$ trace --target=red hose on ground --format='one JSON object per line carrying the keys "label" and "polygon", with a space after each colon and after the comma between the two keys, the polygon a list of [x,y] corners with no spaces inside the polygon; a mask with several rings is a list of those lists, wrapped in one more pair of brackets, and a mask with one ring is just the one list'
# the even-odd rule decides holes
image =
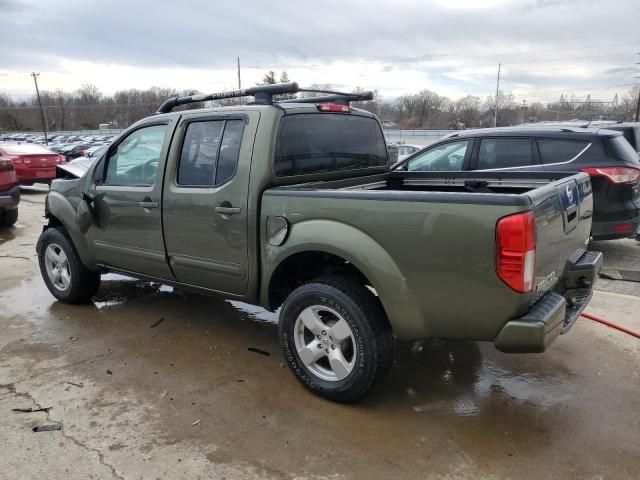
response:
{"label": "red hose on ground", "polygon": [[603,324],[623,332],[640,339],[640,333],[622,326],[616,324],[606,320],[599,317],[594,316],[587,313],[582,313],[581,316],[586,318]]}

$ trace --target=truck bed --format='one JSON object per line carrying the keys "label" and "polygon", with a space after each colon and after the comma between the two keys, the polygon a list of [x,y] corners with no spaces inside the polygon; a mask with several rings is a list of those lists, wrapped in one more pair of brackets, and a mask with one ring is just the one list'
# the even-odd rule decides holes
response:
{"label": "truck bed", "polygon": [[[398,284],[399,290],[378,292],[391,311],[388,316],[403,315],[403,329],[398,335],[413,338],[422,336],[494,340],[504,323],[504,319],[516,318],[524,313],[561,278],[568,259],[580,252],[589,236],[592,201],[589,178],[586,174],[466,172],[455,173],[445,172],[394,172],[385,174],[341,180],[300,184],[270,188],[263,193],[261,224],[266,225],[268,217],[277,216],[287,220],[292,237],[300,237],[300,231],[308,225],[318,229],[314,235],[335,237],[334,254],[338,255],[353,240],[352,248],[361,252],[360,257],[351,261],[361,270],[378,269],[388,276],[384,285]],[[521,294],[512,291],[496,276],[496,224],[502,217],[524,211],[534,211],[539,249],[536,253],[534,292]],[[271,261],[277,262],[278,249],[270,247],[262,252],[267,270]],[[390,263],[371,266],[367,257],[370,250],[376,250],[376,257],[388,258]],[[569,189],[575,197],[570,209],[565,198]],[[309,238],[308,248],[314,248],[313,238]],[[263,228],[264,246],[269,241]],[[318,249],[326,248],[326,243],[317,245]],[[371,274],[379,277],[380,271]]]}

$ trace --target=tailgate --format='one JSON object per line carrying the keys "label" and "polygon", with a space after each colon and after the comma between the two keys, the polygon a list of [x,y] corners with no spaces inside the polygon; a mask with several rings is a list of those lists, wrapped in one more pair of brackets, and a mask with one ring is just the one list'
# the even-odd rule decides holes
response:
{"label": "tailgate", "polygon": [[590,179],[588,175],[581,173],[576,175],[572,175],[534,190],[526,194],[531,198],[536,221],[537,246],[536,253],[533,303],[552,288],[563,276],[568,260],[575,257],[576,251],[584,251],[589,240],[593,213],[593,197]]}

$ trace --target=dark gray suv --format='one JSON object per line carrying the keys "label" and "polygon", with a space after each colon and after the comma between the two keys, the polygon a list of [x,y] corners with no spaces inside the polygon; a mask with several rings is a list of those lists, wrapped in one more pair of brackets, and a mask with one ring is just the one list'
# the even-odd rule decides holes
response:
{"label": "dark gray suv", "polygon": [[394,168],[409,171],[453,171],[480,170],[499,173],[509,171],[576,172],[583,171],[591,176],[594,195],[594,212],[592,235],[595,240],[607,240],[634,236],[640,225],[640,162],[638,154],[625,138],[622,132],[603,129],[561,126],[528,126],[467,130],[454,133],[398,163]]}

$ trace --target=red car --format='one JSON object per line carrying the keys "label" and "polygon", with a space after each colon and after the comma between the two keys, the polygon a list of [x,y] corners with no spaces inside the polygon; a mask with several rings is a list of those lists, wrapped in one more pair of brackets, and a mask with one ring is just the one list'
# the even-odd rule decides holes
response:
{"label": "red car", "polygon": [[14,166],[10,160],[0,157],[0,227],[10,227],[17,221],[18,215],[18,206],[20,199],[20,190]]}
{"label": "red car", "polygon": [[65,162],[64,157],[58,154],[53,152],[42,146],[34,144],[18,143],[14,144],[9,143],[5,144],[0,144],[0,160],[10,160],[14,165],[19,184],[24,185],[31,185],[35,183],[50,183],[56,176],[56,166]]}

